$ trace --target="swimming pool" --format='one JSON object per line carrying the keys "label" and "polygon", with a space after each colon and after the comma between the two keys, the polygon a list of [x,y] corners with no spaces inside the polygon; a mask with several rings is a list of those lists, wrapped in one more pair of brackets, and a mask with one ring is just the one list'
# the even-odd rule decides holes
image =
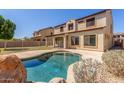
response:
{"label": "swimming pool", "polygon": [[27,81],[40,82],[47,82],[53,78],[56,77],[61,77],[65,79],[66,79],[68,66],[73,63],[77,61],[81,60],[81,59],[80,55],[68,52],[64,52],[60,51],[62,52],[57,51],[59,52],[54,52],[43,54],[40,56],[36,58],[31,59],[23,61],[24,66],[26,67],[27,73]]}

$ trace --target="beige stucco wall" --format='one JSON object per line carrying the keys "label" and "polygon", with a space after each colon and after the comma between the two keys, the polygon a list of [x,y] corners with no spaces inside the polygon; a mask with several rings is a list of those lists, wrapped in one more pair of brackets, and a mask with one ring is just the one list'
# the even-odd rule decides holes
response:
{"label": "beige stucco wall", "polygon": [[99,17],[101,18],[96,18],[96,26],[98,27],[102,27],[106,26],[106,17]]}
{"label": "beige stucco wall", "polygon": [[[72,32],[77,30],[77,25],[75,20],[71,20],[69,21],[64,25],[62,25],[63,28],[64,26],[64,31],[62,32],[60,32],[60,28],[61,26],[55,28],[54,29],[54,34],[59,34],[68,32]],[[68,31],[68,24],[71,24],[69,23],[73,23],[74,27],[73,30]]]}
{"label": "beige stucco wall", "polygon": [[[54,36],[53,40],[54,39],[57,37],[61,37],[66,38],[67,35],[68,35],[68,40],[64,40],[67,41],[63,43],[65,44],[69,44],[65,46],[67,47],[65,48],[79,49],[88,50],[101,51],[105,51],[105,47],[103,47],[107,45],[106,40],[104,40],[105,36],[104,38],[105,34],[106,33],[102,33],[106,31],[103,31],[106,29],[103,28],[101,29],[94,30],[81,32],[75,33],[73,33],[65,35],[58,35]],[[84,36],[86,35],[96,35],[97,39],[96,37],[96,47],[85,47],[84,44]],[[76,45],[71,45],[71,36],[79,36],[79,45],[78,45],[74,46]]]}
{"label": "beige stucco wall", "polygon": [[50,34],[54,32],[53,28],[49,28],[47,29],[42,29],[38,32],[33,33],[35,34],[34,39],[40,39],[40,41],[41,41],[47,37],[45,36],[52,35]]}
{"label": "beige stucco wall", "polygon": [[79,30],[87,29],[86,28],[86,22],[81,22],[83,23],[78,23],[77,28]]}
{"label": "beige stucco wall", "polygon": [[65,25],[63,26],[64,28],[63,27],[64,31],[62,32],[60,32],[60,27],[54,28],[54,34],[57,34],[64,33],[68,30],[66,30],[66,26]]}
{"label": "beige stucco wall", "polygon": [[[101,17],[97,16],[94,18],[96,19],[95,22],[96,25],[93,27],[102,27],[106,26],[106,17],[99,16]],[[85,22],[79,23],[77,25],[77,30],[84,30],[88,28],[87,26],[86,28],[86,20],[83,21]]]}
{"label": "beige stucco wall", "polygon": [[46,46],[53,46],[53,37],[47,37],[46,39],[47,41]]}
{"label": "beige stucco wall", "polygon": [[[107,44],[107,42],[110,42],[104,39],[105,37],[104,38],[105,34],[103,32],[104,29],[100,29],[96,30],[93,30],[85,32],[81,32],[68,34],[68,40],[64,40],[67,41],[63,43],[65,44],[69,44],[65,46],[69,46],[65,48],[68,48],[79,49],[88,50],[101,51],[105,51],[105,46],[109,46]],[[97,46],[95,48],[93,47],[85,47],[84,44],[84,36],[87,35],[96,35],[97,39],[96,37],[96,42]],[[71,45],[71,36],[79,36],[79,45],[73,46],[75,45]],[[61,37],[65,38],[67,36],[65,35],[61,35],[57,36],[54,36],[53,40],[54,39],[57,37]]]}
{"label": "beige stucco wall", "polygon": [[113,38],[111,34],[109,33],[105,33],[104,38],[104,49],[106,50],[110,49],[113,45],[113,39],[111,38]]}
{"label": "beige stucco wall", "polygon": [[124,47],[124,38],[123,40],[123,49]]}
{"label": "beige stucco wall", "polygon": [[[69,38],[68,43],[69,41],[68,45],[69,43],[68,47],[69,46],[68,48],[81,49],[87,50],[91,50],[104,51],[104,36],[103,29],[98,29],[100,30],[93,30],[85,32],[75,33],[69,34]],[[90,47],[84,47],[84,35],[96,35],[97,36],[96,40],[97,42],[97,46],[95,48],[93,47],[94,48]],[[75,46],[71,45],[71,36],[79,36],[80,40],[79,41],[79,45]]]}
{"label": "beige stucco wall", "polygon": [[104,28],[105,35],[104,36],[104,49],[106,50],[110,49],[113,45],[113,25],[112,14],[110,10],[109,10],[107,11],[106,12],[106,24],[107,24],[106,28]]}

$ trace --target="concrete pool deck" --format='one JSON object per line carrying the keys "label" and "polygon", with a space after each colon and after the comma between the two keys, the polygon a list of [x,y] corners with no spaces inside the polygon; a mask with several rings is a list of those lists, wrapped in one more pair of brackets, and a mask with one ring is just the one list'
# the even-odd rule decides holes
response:
{"label": "concrete pool deck", "polygon": [[101,62],[102,62],[101,57],[104,52],[92,51],[81,50],[73,49],[52,49],[50,50],[39,50],[31,51],[21,52],[8,54],[8,55],[12,55],[13,54],[17,56],[21,59],[24,59],[33,57],[38,56],[45,53],[49,52],[60,51],[68,51],[74,53],[80,54],[84,60],[86,58],[91,58],[95,60],[97,60]]}

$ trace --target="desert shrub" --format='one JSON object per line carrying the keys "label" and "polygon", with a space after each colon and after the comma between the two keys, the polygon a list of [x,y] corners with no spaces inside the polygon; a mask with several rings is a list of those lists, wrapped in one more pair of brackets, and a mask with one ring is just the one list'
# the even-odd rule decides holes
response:
{"label": "desert shrub", "polygon": [[78,83],[82,83],[82,82],[86,83],[90,83],[95,82],[96,72],[97,69],[100,64],[98,61],[91,59],[86,59],[84,60],[80,61],[82,62],[77,62],[77,63],[73,65],[73,69],[75,81]]}
{"label": "desert shrub", "polygon": [[102,57],[103,62],[107,65],[107,69],[106,67],[107,71],[108,71],[113,74],[117,76],[119,76],[124,77],[124,51],[122,50],[111,50],[113,51],[109,51],[103,54]]}

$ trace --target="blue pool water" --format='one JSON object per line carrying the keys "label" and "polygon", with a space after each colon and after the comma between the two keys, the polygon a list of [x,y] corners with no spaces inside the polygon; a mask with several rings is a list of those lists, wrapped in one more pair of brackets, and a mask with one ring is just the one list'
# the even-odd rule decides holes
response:
{"label": "blue pool water", "polygon": [[24,66],[26,67],[27,73],[27,81],[42,82],[47,82],[53,78],[56,77],[61,77],[65,79],[66,79],[68,66],[73,63],[77,61],[81,60],[80,55],[74,54],[67,52],[52,52],[54,53],[50,53],[44,54],[39,57],[32,59],[24,61],[23,62]]}

